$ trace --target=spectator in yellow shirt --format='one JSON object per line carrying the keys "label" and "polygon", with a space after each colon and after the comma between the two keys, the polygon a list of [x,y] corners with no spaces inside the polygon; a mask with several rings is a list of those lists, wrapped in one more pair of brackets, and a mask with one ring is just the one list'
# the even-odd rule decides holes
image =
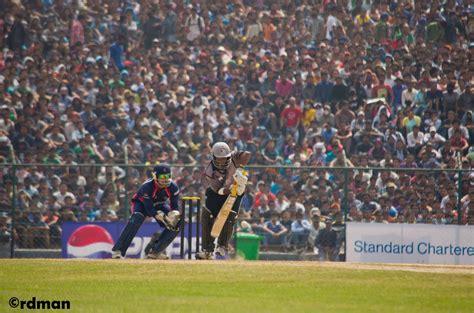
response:
{"label": "spectator in yellow shirt", "polygon": [[411,108],[408,112],[408,114],[402,121],[402,125],[406,130],[407,135],[408,133],[412,132],[414,126],[416,126],[420,127],[421,123],[421,119],[419,116],[415,115],[412,109]]}
{"label": "spectator in yellow shirt", "polygon": [[305,128],[307,128],[311,126],[312,121],[316,119],[316,109],[313,107],[315,106],[308,103],[305,106],[303,121],[303,124]]}

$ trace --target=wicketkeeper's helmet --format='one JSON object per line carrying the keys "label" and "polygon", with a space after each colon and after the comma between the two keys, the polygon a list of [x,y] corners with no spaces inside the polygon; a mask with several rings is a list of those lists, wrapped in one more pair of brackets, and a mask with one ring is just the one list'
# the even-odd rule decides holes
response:
{"label": "wicketkeeper's helmet", "polygon": [[171,170],[170,166],[167,164],[161,164],[154,167],[152,173],[153,178],[158,184],[161,188],[164,188],[169,186],[171,182],[171,176],[172,178]]}

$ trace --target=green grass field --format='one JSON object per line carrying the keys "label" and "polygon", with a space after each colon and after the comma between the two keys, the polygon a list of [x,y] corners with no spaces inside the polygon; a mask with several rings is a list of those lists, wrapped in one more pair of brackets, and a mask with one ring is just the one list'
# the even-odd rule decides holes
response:
{"label": "green grass field", "polygon": [[208,261],[200,263],[192,261],[100,260],[0,260],[0,312],[21,311],[9,307],[8,302],[11,297],[27,300],[33,298],[45,300],[70,300],[72,312],[297,312],[474,312],[474,267],[445,267],[356,265],[346,264],[323,264],[316,262],[274,262]]}

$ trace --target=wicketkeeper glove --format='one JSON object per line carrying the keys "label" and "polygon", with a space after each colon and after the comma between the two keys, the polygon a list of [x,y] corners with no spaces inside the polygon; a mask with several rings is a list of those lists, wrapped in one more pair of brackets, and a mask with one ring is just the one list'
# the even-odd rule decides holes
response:
{"label": "wicketkeeper glove", "polygon": [[157,221],[159,221],[163,223],[167,229],[171,230],[172,231],[178,231],[179,229],[179,223],[181,215],[179,211],[175,210],[173,210],[166,214],[162,211],[159,211],[155,217]]}

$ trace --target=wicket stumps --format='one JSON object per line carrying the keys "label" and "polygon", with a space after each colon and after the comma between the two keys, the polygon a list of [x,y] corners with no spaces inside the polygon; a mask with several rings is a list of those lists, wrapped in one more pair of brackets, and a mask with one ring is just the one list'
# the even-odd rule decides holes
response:
{"label": "wicket stumps", "polygon": [[[184,252],[185,226],[186,222],[188,226],[188,237],[187,235],[188,243],[188,259],[192,259],[192,226],[193,208],[196,208],[196,252],[199,252],[200,238],[200,222],[201,202],[201,198],[197,196],[186,196],[181,198],[181,214],[185,222],[181,224],[180,258],[183,259],[185,258]],[[188,210],[188,214],[186,214],[186,203]]]}

